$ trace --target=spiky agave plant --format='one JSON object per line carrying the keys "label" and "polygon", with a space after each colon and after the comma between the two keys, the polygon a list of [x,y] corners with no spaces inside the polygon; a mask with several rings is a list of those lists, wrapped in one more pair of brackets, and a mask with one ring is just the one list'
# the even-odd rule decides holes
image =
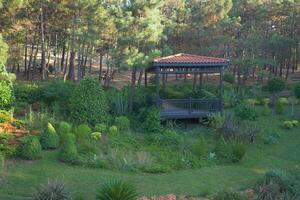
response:
{"label": "spiky agave plant", "polygon": [[72,199],[69,192],[66,190],[65,185],[62,181],[56,180],[49,180],[47,184],[42,185],[36,189],[36,191],[32,199],[35,200],[70,200]]}
{"label": "spiky agave plant", "polygon": [[136,200],[138,196],[136,190],[132,185],[120,180],[109,180],[102,184],[96,195],[96,199],[99,200]]}

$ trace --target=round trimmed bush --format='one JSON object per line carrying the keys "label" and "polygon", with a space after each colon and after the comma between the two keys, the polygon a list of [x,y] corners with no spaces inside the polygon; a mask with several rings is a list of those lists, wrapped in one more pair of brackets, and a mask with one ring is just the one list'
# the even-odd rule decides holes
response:
{"label": "round trimmed bush", "polygon": [[96,199],[99,200],[136,200],[138,196],[135,188],[131,185],[125,182],[117,180],[111,180],[102,184],[101,188],[98,191],[96,195]]}
{"label": "round trimmed bush", "polygon": [[38,137],[30,135],[28,136],[27,136],[20,138],[21,145],[19,147],[19,154],[22,158],[30,160],[35,160],[41,158],[41,156],[42,148],[40,143]]}
{"label": "round trimmed bush", "polygon": [[108,109],[108,105],[105,93],[103,89],[95,79],[89,78],[84,78],[80,83],[75,89],[74,93],[70,99],[70,116],[74,122],[78,124],[83,123],[87,123],[94,126],[97,123],[106,122],[107,120],[108,112],[107,114]]}
{"label": "round trimmed bush", "polygon": [[43,132],[40,137],[40,142],[42,146],[43,149],[54,149],[58,148],[59,144],[59,137],[55,129],[51,123],[49,123],[48,122],[46,131]]}
{"label": "round trimmed bush", "polygon": [[106,133],[107,131],[107,125],[100,123],[99,123],[95,125],[95,131],[102,133]]}
{"label": "round trimmed bush", "polygon": [[116,135],[118,132],[118,127],[116,126],[111,126],[109,129],[109,134],[112,135]]}
{"label": "round trimmed bush", "polygon": [[120,116],[115,119],[115,123],[119,130],[124,131],[129,130],[130,126],[130,120],[125,116]]}

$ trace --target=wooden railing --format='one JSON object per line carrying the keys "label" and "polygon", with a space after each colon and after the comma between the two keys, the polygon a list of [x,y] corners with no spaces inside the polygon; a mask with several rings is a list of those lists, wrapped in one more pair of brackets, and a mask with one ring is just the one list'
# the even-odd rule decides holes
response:
{"label": "wooden railing", "polygon": [[159,107],[161,111],[166,112],[188,112],[188,113],[200,111],[215,112],[217,112],[221,110],[221,103],[220,99],[216,98],[210,99],[195,99],[189,98],[191,99],[160,99],[159,103]]}

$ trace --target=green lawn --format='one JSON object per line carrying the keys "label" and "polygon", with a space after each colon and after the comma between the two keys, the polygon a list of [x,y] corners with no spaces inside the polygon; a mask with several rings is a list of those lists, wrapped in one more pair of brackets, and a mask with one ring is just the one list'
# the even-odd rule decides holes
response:
{"label": "green lawn", "polygon": [[300,169],[300,127],[290,130],[284,130],[280,128],[282,121],[289,118],[286,116],[270,116],[257,118],[258,126],[264,129],[270,129],[275,128],[279,130],[281,136],[277,144],[269,145],[265,145],[259,138],[257,143],[249,146],[247,153],[241,163],[223,166],[216,166],[206,167],[195,170],[184,170],[166,174],[150,174],[127,172],[123,172],[101,169],[94,169],[69,166],[56,161],[56,152],[45,152],[42,160],[34,161],[9,160],[6,164],[5,175],[0,185],[0,199],[12,200],[23,199],[30,196],[35,187],[41,183],[45,183],[50,177],[52,179],[57,177],[64,180],[69,188],[75,195],[82,194],[88,199],[93,199],[97,187],[104,180],[111,178],[120,178],[128,181],[134,184],[137,188],[140,195],[144,195],[165,194],[169,193],[199,195],[207,194],[211,194],[224,189],[232,189],[237,190],[253,186],[258,179],[268,170],[276,168],[287,169]]}

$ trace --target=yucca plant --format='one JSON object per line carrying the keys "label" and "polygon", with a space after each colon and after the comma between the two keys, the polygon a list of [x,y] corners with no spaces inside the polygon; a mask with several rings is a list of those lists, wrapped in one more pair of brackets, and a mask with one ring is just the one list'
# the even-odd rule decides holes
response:
{"label": "yucca plant", "polygon": [[40,187],[37,188],[32,199],[33,200],[70,200],[72,199],[69,192],[66,190],[65,185],[63,182],[56,180],[52,181],[48,181],[48,183],[40,186]]}
{"label": "yucca plant", "polygon": [[96,199],[99,200],[136,200],[137,198],[137,193],[135,188],[131,185],[125,182],[118,180],[110,180],[102,184],[96,195]]}

